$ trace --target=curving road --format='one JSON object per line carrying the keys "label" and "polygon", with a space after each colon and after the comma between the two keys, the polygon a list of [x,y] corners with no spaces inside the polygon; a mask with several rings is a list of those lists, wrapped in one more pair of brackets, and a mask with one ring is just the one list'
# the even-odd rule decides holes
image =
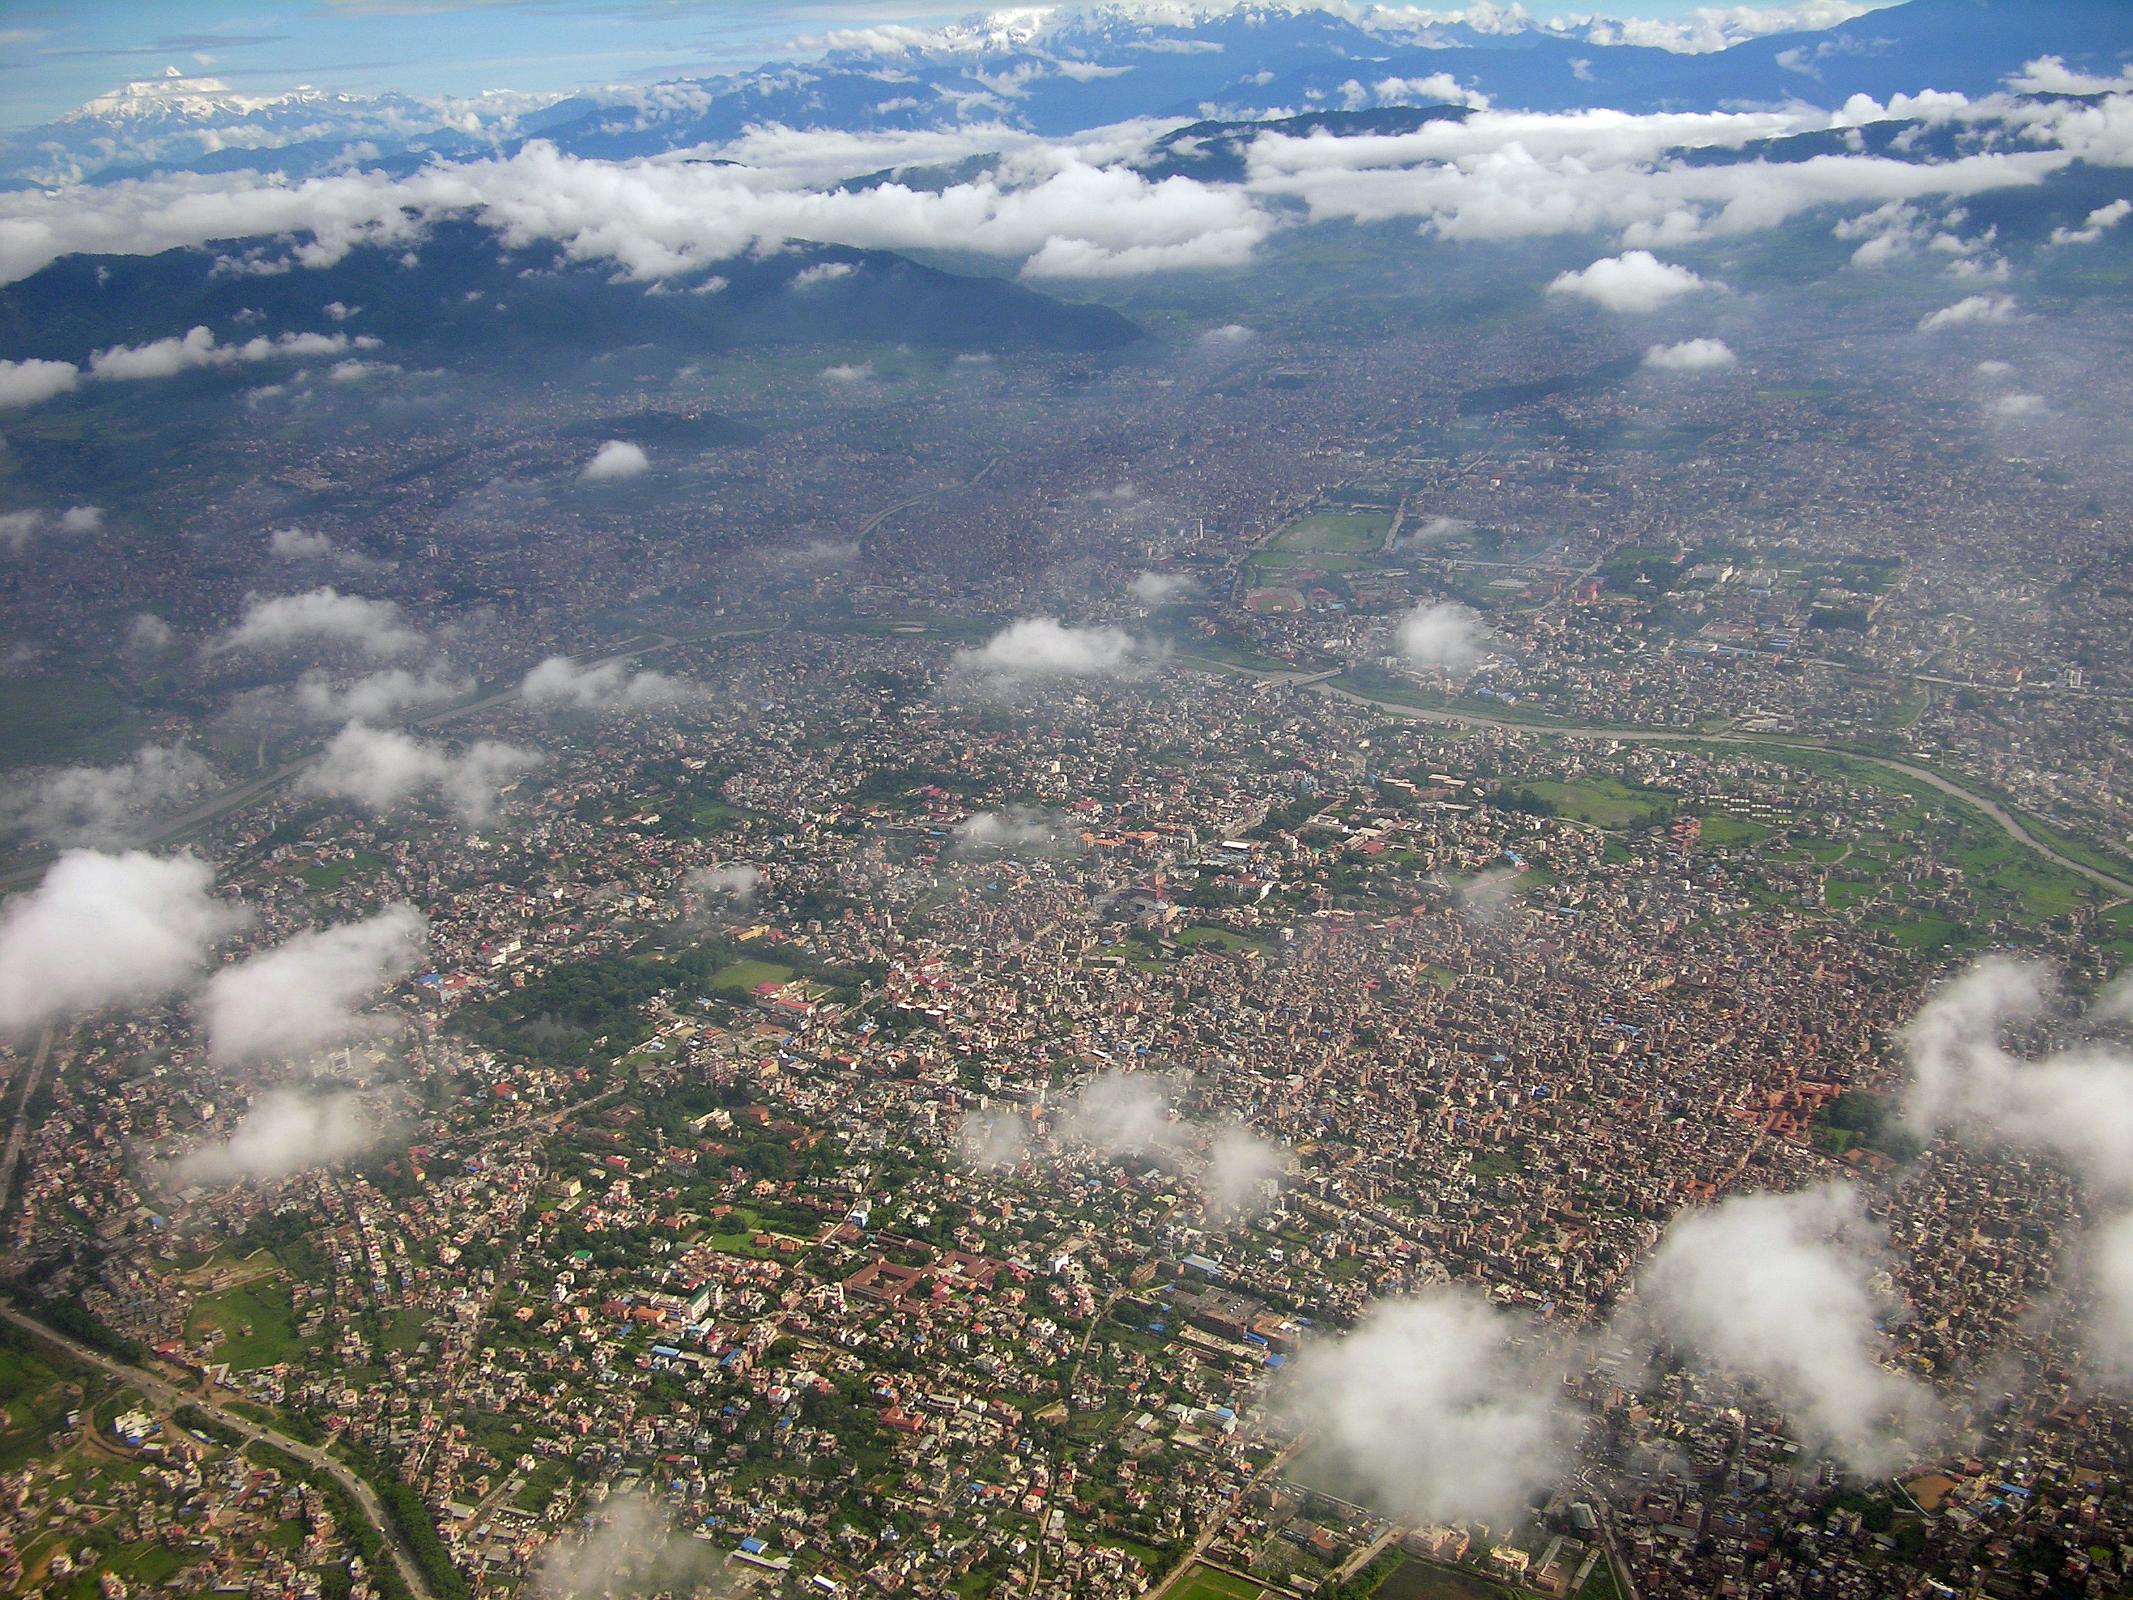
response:
{"label": "curving road", "polygon": [[1978,810],[2021,846],[2119,896],[2133,898],[2133,883],[2062,853],[2033,834],[2009,808],[1926,767],[1895,757],[1873,754],[1810,739],[1793,739],[1778,735],[1713,734],[1619,725],[1535,723],[1470,711],[1421,707],[1361,693],[1329,681],[1336,673],[1263,669],[1195,657],[1195,663],[1218,671],[1304,688],[1411,720],[1443,725],[1489,727],[1549,736],[1598,739],[1637,744],[1726,745],[1748,749],[1777,748],[1839,756],[1900,772]]}
{"label": "curving road", "polygon": [[405,1583],[418,1600],[435,1600],[411,1554],[405,1549],[371,1486],[346,1466],[324,1452],[227,1409],[212,1400],[190,1394],[154,1374],[98,1352],[11,1306],[0,1302],[0,1318],[64,1351],[71,1357],[121,1379],[168,1412],[185,1405],[197,1406],[220,1424],[250,1440],[272,1445],[331,1477],[349,1492],[381,1537]]}

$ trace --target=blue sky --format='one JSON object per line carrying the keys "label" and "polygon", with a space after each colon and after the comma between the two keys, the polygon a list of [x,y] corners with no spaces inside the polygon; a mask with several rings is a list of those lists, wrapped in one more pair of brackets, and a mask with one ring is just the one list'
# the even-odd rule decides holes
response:
{"label": "blue sky", "polygon": [[[162,76],[167,68],[224,79],[234,90],[267,93],[305,83],[360,92],[467,93],[496,88],[542,91],[714,71],[771,59],[800,37],[842,24],[888,21],[936,22],[994,7],[981,0],[945,5],[893,0],[0,0],[0,125],[19,127],[47,120],[127,80]],[[1578,0],[1574,5],[1529,0],[1528,10],[1543,16],[1572,11],[1650,17],[1684,16],[1709,0]]]}

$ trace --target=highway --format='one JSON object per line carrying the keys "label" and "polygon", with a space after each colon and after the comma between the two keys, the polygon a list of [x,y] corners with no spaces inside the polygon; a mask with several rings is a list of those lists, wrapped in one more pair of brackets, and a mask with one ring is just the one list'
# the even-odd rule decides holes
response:
{"label": "highway", "polygon": [[0,1303],[0,1318],[59,1348],[78,1361],[98,1368],[128,1383],[167,1413],[190,1403],[247,1439],[272,1445],[334,1479],[351,1494],[382,1539],[409,1590],[420,1600],[436,1600],[418,1567],[400,1541],[371,1486],[350,1469],[322,1451],[230,1410],[211,1400],[189,1394],[159,1376],[100,1353],[51,1328],[13,1306]]}
{"label": "highway", "polygon": [[1840,756],[1902,773],[1980,811],[2019,845],[2121,897],[2133,897],[2133,882],[2069,857],[2038,838],[2008,808],[1925,767],[1900,758],[1863,752],[1819,741],[1768,734],[1726,734],[1619,725],[1536,723],[1474,711],[1421,707],[1365,694],[1331,682],[1338,673],[1261,669],[1196,656],[1194,664],[1215,671],[1303,688],[1406,719],[1447,726],[1482,727],[1521,731],[1541,736],[1608,740],[1628,744],[1727,745],[1745,749],[1782,749]]}

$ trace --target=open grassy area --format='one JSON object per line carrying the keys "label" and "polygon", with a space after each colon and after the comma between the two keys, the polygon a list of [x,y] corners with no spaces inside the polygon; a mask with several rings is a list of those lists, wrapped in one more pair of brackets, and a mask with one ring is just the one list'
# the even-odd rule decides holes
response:
{"label": "open grassy area", "polygon": [[1169,1592],[1173,1600],[1257,1600],[1265,1592],[1260,1585],[1219,1570],[1196,1563]]}
{"label": "open grassy area", "polygon": [[1358,554],[1373,552],[1380,548],[1391,526],[1391,514],[1379,511],[1345,511],[1312,514],[1290,523],[1279,532],[1270,546],[1271,550]]}
{"label": "open grassy area", "polygon": [[1380,1600],[1514,1600],[1516,1591],[1467,1571],[1428,1561],[1407,1559],[1387,1578],[1377,1591]]}
{"label": "open grassy area", "polygon": [[715,972],[710,982],[712,991],[722,994],[745,994],[764,983],[783,983],[791,979],[794,969],[787,965],[755,959],[743,959],[731,963]]}
{"label": "open grassy area", "polygon": [[1264,934],[1249,935],[1218,927],[1200,925],[1184,928],[1175,937],[1175,942],[1180,948],[1191,949],[1196,947],[1215,948],[1237,953],[1250,951],[1265,956],[1276,948],[1277,942],[1273,936]]}
{"label": "open grassy area", "polygon": [[203,1338],[210,1329],[220,1329],[224,1335],[215,1355],[235,1370],[248,1370],[290,1359],[300,1343],[288,1284],[278,1276],[255,1280],[197,1301],[186,1331],[190,1339]]}
{"label": "open grassy area", "polygon": [[1769,826],[1723,813],[1707,813],[1701,820],[1701,840],[1707,846],[1724,848],[1758,844],[1769,837],[1773,831]]}
{"label": "open grassy area", "polygon": [[386,865],[385,857],[369,852],[357,852],[347,859],[318,863],[303,869],[299,874],[305,883],[315,889],[328,890],[337,889],[350,877],[369,875]]}
{"label": "open grassy area", "polygon": [[1523,781],[1516,786],[1519,795],[1530,795],[1553,809],[1553,813],[1612,830],[1647,825],[1665,814],[1670,797],[1633,788],[1616,779],[1602,777],[1566,781],[1544,780]]}
{"label": "open grassy area", "polygon": [[9,1328],[0,1340],[0,1472],[14,1472],[45,1453],[47,1435],[63,1427],[67,1413],[80,1405],[84,1384],[93,1382],[89,1372],[49,1347]]}

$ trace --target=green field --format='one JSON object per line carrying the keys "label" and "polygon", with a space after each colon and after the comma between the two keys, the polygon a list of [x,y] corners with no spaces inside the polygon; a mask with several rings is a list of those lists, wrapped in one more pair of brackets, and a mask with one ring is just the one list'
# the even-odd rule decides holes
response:
{"label": "green field", "polygon": [[139,720],[128,711],[115,691],[100,683],[72,679],[34,678],[9,681],[6,687],[7,715],[0,718],[0,768],[109,758],[124,752],[139,731]]}
{"label": "green field", "polygon": [[1521,794],[1531,795],[1553,809],[1554,813],[1610,830],[1646,825],[1664,816],[1670,797],[1652,791],[1636,790],[1614,778],[1592,778],[1567,781],[1543,780],[1524,781],[1515,786]]}
{"label": "green field", "polygon": [[1516,1591],[1472,1573],[1428,1561],[1409,1559],[1393,1572],[1376,1591],[1380,1600],[1511,1600]]}
{"label": "green field", "polygon": [[1173,1600],[1258,1600],[1265,1592],[1260,1585],[1220,1570],[1195,1564],[1169,1592]]}
{"label": "green field", "polygon": [[1300,518],[1284,527],[1271,543],[1270,550],[1355,554],[1371,553],[1380,550],[1393,520],[1389,513],[1374,511],[1319,512]]}
{"label": "green field", "polygon": [[196,1304],[187,1329],[188,1338],[198,1340],[211,1329],[220,1329],[224,1335],[215,1355],[235,1370],[249,1370],[286,1360],[296,1352],[300,1343],[288,1284],[278,1276],[260,1279],[202,1298]]}
{"label": "green field", "polygon": [[386,864],[385,858],[370,852],[357,852],[349,859],[318,863],[303,869],[299,874],[307,885],[315,889],[328,890],[337,889],[350,877],[372,873]]}
{"label": "green field", "polygon": [[1175,942],[1182,947],[1209,945],[1233,952],[1252,950],[1264,953],[1271,941],[1249,937],[1226,929],[1209,926],[1195,926],[1184,929],[1176,935]]}
{"label": "green field", "polygon": [[791,979],[794,969],[788,965],[753,959],[743,959],[731,963],[717,971],[711,979],[711,988],[717,994],[746,994],[765,982],[784,983]]}
{"label": "green field", "polygon": [[1722,813],[1709,813],[1702,818],[1701,839],[1705,845],[1719,848],[1759,844],[1771,835],[1772,829],[1766,825]]}

